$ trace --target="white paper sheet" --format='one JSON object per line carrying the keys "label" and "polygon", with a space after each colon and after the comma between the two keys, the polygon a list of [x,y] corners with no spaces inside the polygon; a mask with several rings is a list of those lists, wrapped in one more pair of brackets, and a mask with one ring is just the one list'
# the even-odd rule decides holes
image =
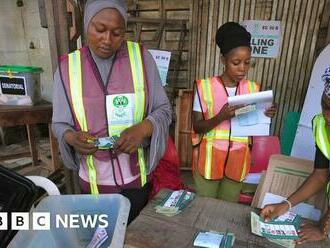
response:
{"label": "white paper sheet", "polygon": [[255,93],[240,95],[229,97],[228,98],[228,103],[230,106],[234,106],[243,104],[262,103],[271,103],[273,98],[273,94],[272,90],[267,90],[269,91],[263,91]]}
{"label": "white paper sheet", "polygon": [[271,119],[264,114],[265,109],[269,108],[272,104],[273,94],[272,90],[260,92],[249,94],[230,97],[229,96],[228,101],[229,105],[233,106],[240,105],[255,104],[256,110],[254,111],[239,115],[231,119],[231,136],[265,136],[269,135]]}
{"label": "white paper sheet", "polygon": [[219,248],[222,240],[223,239],[223,235],[221,234],[210,232],[200,232],[197,236],[194,241],[194,246],[198,247],[211,248]]}
{"label": "white paper sheet", "polygon": [[244,183],[255,184],[259,184],[260,182],[262,173],[249,173],[246,178],[245,177]]}
{"label": "white paper sheet", "polygon": [[[302,216],[302,217],[316,221],[320,221],[319,220],[321,216],[321,212],[320,210],[315,208],[313,205],[305,203],[301,203],[293,207],[291,211]],[[287,198],[274,194],[267,192],[263,200],[261,207],[262,209],[265,205],[270,204],[283,202],[282,201]]]}

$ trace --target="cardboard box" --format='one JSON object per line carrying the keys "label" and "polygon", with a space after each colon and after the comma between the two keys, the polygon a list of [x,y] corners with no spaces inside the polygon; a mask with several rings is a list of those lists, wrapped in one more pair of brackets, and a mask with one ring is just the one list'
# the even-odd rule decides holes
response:
{"label": "cardboard box", "polygon": [[[306,160],[282,155],[272,155],[269,161],[269,165],[267,170],[261,179],[251,205],[253,207],[260,208],[265,195],[267,192],[286,197],[288,197],[300,187],[307,178],[313,171],[314,167],[313,161]],[[327,205],[325,187],[324,190],[309,199],[306,203],[312,204],[317,208],[321,210],[322,214],[326,211]]]}

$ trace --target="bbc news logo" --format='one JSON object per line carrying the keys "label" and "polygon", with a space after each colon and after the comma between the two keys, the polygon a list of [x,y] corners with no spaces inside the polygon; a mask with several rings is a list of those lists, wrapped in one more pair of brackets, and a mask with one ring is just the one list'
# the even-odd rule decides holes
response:
{"label": "bbc news logo", "polygon": [[[31,213],[27,212],[11,212],[13,213],[0,212],[0,230],[40,230],[49,230],[55,228],[93,228],[97,227],[106,228],[108,227],[108,214],[53,214],[52,215],[48,212],[35,212]],[[9,228],[9,218],[11,224]]]}

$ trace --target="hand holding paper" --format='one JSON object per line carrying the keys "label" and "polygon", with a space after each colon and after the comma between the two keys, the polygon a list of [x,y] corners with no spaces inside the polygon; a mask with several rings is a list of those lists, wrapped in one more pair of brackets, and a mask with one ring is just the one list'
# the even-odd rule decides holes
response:
{"label": "hand holding paper", "polygon": [[274,108],[272,107],[273,93],[271,90],[261,92],[242,95],[234,96],[228,98],[228,102],[229,106],[245,105],[242,109],[236,110],[236,117],[231,119],[232,136],[248,136],[269,135],[269,128],[271,121],[269,117],[272,117],[276,111],[276,107]]}

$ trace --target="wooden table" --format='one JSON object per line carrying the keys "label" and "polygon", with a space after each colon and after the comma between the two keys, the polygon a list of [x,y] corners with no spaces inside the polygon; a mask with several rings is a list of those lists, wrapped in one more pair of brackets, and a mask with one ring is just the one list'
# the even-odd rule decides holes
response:
{"label": "wooden table", "polygon": [[[168,217],[155,213],[154,207],[165,195],[167,191],[161,191],[143,210],[139,216],[129,225],[126,231],[125,248],[189,248],[193,247],[194,238],[200,230],[213,230],[223,232],[227,230],[235,234],[236,238],[234,247],[241,248],[245,247],[254,248],[279,248],[280,246],[272,243],[265,239],[252,234],[250,230],[250,212],[254,209],[244,205],[231,203],[209,198],[197,197],[192,203],[191,207],[186,209],[179,215],[172,217]],[[330,247],[330,242],[325,241],[297,246],[297,248],[323,248]]]}
{"label": "wooden table", "polygon": [[0,160],[6,160],[22,156],[31,155],[32,159],[32,163],[34,166],[38,164],[38,153],[36,141],[34,133],[34,124],[48,124],[49,131],[49,135],[51,151],[51,157],[50,166],[53,171],[55,171],[60,167],[57,143],[56,139],[53,135],[51,130],[52,108],[52,103],[44,102],[34,106],[10,106],[0,105],[0,127],[9,127],[21,125],[25,125],[27,129],[30,150],[30,154],[15,154],[14,150],[13,153],[9,155],[0,157]]}

